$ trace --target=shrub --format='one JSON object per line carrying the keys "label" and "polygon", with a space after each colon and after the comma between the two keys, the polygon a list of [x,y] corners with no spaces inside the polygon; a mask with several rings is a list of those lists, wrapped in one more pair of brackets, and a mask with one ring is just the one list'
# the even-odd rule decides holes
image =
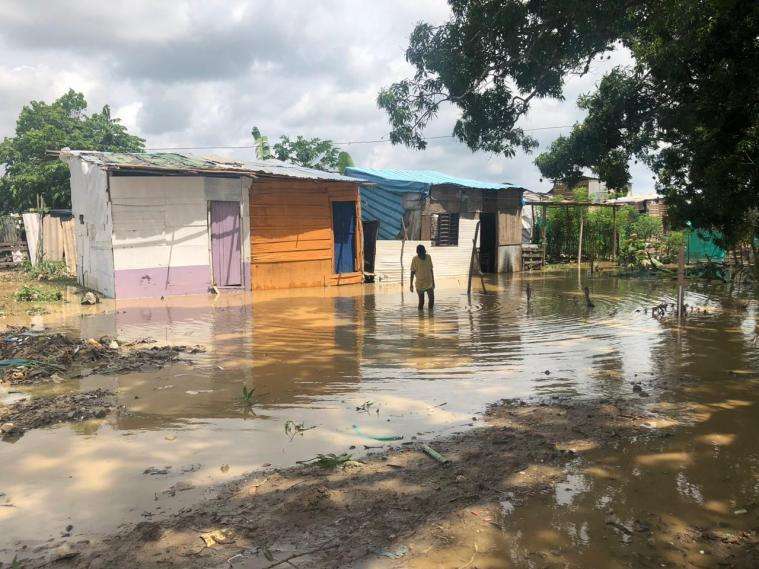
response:
{"label": "shrub", "polygon": [[60,261],[42,260],[33,266],[29,260],[23,262],[22,270],[31,278],[42,281],[47,280],[57,280],[64,279],[69,277],[68,269],[65,261]]}
{"label": "shrub", "polygon": [[60,301],[63,297],[62,292],[58,290],[51,290],[31,285],[24,285],[14,293],[15,299],[20,302],[40,302]]}

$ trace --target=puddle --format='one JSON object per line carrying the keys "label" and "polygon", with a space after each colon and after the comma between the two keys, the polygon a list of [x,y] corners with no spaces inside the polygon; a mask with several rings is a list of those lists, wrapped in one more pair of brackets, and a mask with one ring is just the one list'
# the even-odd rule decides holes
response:
{"label": "puddle", "polygon": [[[756,307],[740,312],[721,302],[724,290],[692,287],[685,302],[697,308],[679,328],[671,316],[657,321],[641,309],[675,300],[674,286],[668,282],[597,277],[589,283],[595,309],[585,309],[575,272],[531,276],[532,302],[526,305],[522,278],[489,281],[487,295],[474,288],[471,307],[460,284],[440,283],[434,315],[417,312],[415,297],[396,288],[349,287],[327,289],[102,303],[99,307],[73,307],[35,318],[36,327],[48,326],[86,337],[115,336],[124,341],[152,336],[159,342],[206,346],[207,353],[194,355],[192,366],[178,363],[159,370],[113,376],[94,375],[55,386],[57,390],[113,389],[125,412],[97,421],[30,431],[14,443],[0,443],[0,506],[0,559],[10,556],[16,542],[32,547],[73,527],[72,539],[114,531],[119,524],[164,516],[209,493],[213,485],[267,465],[281,467],[328,452],[364,453],[364,445],[398,444],[476,426],[485,405],[502,398],[528,397],[589,398],[639,397],[632,384],[640,383],[651,405],[659,400],[653,379],[680,382],[687,401],[700,403],[683,413],[704,427],[697,437],[661,439],[660,445],[640,449],[623,440],[610,456],[596,455],[546,496],[528,504],[501,503],[510,527],[509,539],[523,539],[525,550],[544,544],[577,550],[566,559],[587,566],[604,566],[602,554],[590,552],[597,535],[618,531],[605,522],[609,508],[628,526],[647,508],[660,510],[666,502],[699,513],[732,510],[757,498],[757,448],[746,439],[758,427],[754,391],[735,387],[728,398],[724,381],[747,385],[757,376]],[[725,472],[741,489],[740,495],[725,495]],[[243,403],[243,387],[255,389],[252,407]],[[285,432],[289,420],[304,427],[302,432]]]}

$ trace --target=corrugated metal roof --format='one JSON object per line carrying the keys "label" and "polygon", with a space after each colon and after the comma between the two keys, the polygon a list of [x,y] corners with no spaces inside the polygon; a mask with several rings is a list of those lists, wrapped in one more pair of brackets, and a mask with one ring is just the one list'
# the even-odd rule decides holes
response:
{"label": "corrugated metal roof", "polygon": [[656,194],[650,194],[640,195],[633,194],[622,197],[608,200],[607,199],[607,203],[627,204],[638,203],[645,201],[662,200],[663,196]]}
{"label": "corrugated metal roof", "polygon": [[74,156],[88,162],[115,169],[125,169],[155,171],[199,173],[222,173],[259,174],[304,179],[349,182],[361,182],[362,180],[330,172],[307,168],[274,159],[249,161],[242,162],[224,158],[195,156],[189,154],[164,152],[124,153],[71,150],[65,149],[58,154],[64,162],[68,156]]}
{"label": "corrugated metal roof", "polygon": [[467,188],[491,190],[496,190],[508,188],[517,188],[517,186],[506,183],[495,183],[456,177],[432,170],[414,170],[380,169],[351,167],[346,169],[346,174],[351,176],[380,184],[387,190],[403,193],[412,192],[426,192],[433,186],[452,185]]}

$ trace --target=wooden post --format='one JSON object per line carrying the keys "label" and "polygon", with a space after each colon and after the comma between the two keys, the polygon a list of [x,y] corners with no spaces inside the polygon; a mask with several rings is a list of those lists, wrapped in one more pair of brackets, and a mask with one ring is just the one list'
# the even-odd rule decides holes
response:
{"label": "wooden post", "polygon": [[613,205],[612,209],[613,213],[613,243],[612,260],[616,262],[617,260],[617,242],[618,238],[617,234],[616,215],[617,207]]}
{"label": "wooden post", "polygon": [[546,262],[546,258],[547,244],[546,240],[547,222],[547,206],[543,204],[542,208],[542,212],[543,222],[541,228],[542,257],[541,266],[541,270],[543,270]]}
{"label": "wooden post", "polygon": [[[476,225],[471,255],[470,258],[470,264],[468,276],[467,293],[469,299],[471,296],[471,283],[473,275],[473,269],[475,261],[476,255],[476,248],[480,226],[480,220],[478,220]],[[484,288],[484,281],[483,283],[483,290]]]}
{"label": "wooden post", "polygon": [[680,248],[678,258],[678,283],[677,306],[678,322],[682,321],[683,308],[684,304],[685,272],[685,247],[683,243]]}
{"label": "wooden post", "polygon": [[583,238],[584,220],[583,211],[580,205],[580,226],[579,233],[578,256],[578,272],[581,268],[582,246]]}
{"label": "wooden post", "polygon": [[404,269],[404,255],[405,243],[407,236],[406,228],[405,224],[405,220],[402,216],[401,221],[402,221],[403,235],[401,250],[400,256],[401,272],[401,281],[402,291],[405,286]]}

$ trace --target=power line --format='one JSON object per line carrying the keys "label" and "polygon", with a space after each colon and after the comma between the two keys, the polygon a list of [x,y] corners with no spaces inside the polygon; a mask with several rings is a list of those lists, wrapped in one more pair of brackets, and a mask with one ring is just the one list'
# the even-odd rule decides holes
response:
{"label": "power line", "polygon": [[[257,145],[244,145],[240,146],[228,145],[219,145],[215,146],[179,146],[157,147],[147,148],[146,150],[154,151],[161,150],[203,150],[226,149],[255,149]],[[348,146],[358,144],[388,143],[392,141],[386,138],[379,139],[340,141],[331,143],[336,146]],[[528,129],[522,129],[526,132],[532,132],[546,130],[567,128],[571,128],[575,125],[560,125],[556,126],[539,127]],[[427,141],[458,138],[454,135],[443,135],[428,137],[423,140]]]}

